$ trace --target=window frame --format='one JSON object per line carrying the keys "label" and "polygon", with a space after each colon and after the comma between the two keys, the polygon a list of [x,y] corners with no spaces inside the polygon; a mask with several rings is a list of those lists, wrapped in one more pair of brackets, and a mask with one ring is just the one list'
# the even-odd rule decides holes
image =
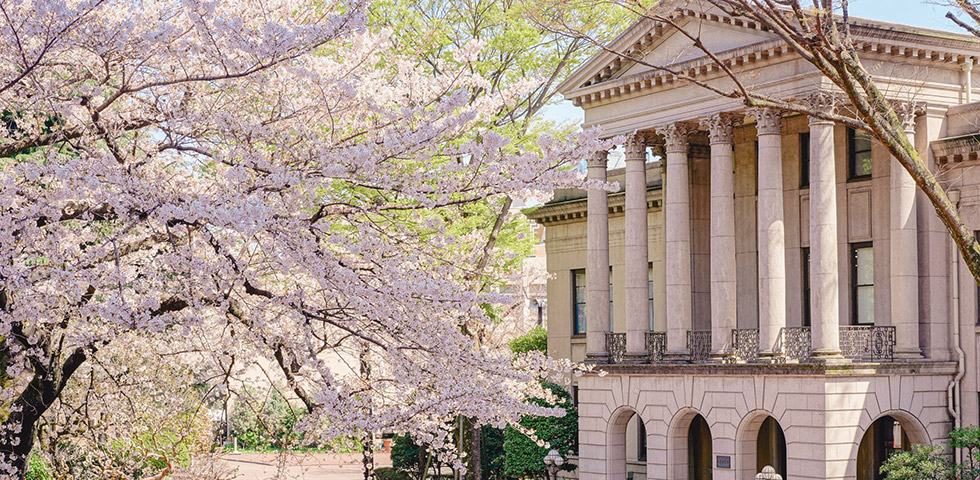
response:
{"label": "window frame", "polygon": [[[571,312],[572,337],[584,337],[587,331],[587,322],[588,320],[586,315],[587,295],[583,295],[581,299],[578,298],[578,290],[579,286],[576,280],[580,272],[583,276],[583,280],[587,282],[586,269],[573,269],[570,271],[571,277],[571,303],[572,307]],[[578,306],[582,305],[582,313],[583,319],[581,332],[578,329]],[[587,285],[584,284],[580,286],[585,289]]]}
{"label": "window frame", "polygon": [[[857,181],[871,179],[873,174],[873,164],[868,173],[859,175],[857,173],[857,156],[858,152],[855,147],[858,130],[848,126],[846,130],[847,142],[848,176],[848,181]],[[870,160],[872,152],[873,140],[868,133],[868,140],[869,144],[867,152]]]}
{"label": "window frame", "polygon": [[[864,242],[856,242],[850,244],[850,258],[851,276],[850,280],[851,300],[851,307],[850,324],[856,326],[875,326],[874,313],[872,309],[872,321],[869,323],[860,323],[858,316],[858,292],[860,288],[872,287],[872,303],[874,296],[874,251],[873,242],[868,241]],[[857,252],[864,249],[870,249],[872,253],[871,276],[871,284],[858,284],[858,270]]]}
{"label": "window frame", "polygon": [[810,132],[808,131],[798,133],[799,156],[800,168],[800,189],[809,189],[810,155]]}
{"label": "window frame", "polygon": [[648,331],[655,331],[654,322],[655,317],[654,312],[654,276],[653,263],[649,261],[648,266]]}
{"label": "window frame", "polygon": [[808,327],[812,326],[811,309],[811,295],[810,272],[810,247],[801,247],[801,260],[802,282],[801,286],[802,296],[802,303],[803,309],[801,319],[801,326]]}

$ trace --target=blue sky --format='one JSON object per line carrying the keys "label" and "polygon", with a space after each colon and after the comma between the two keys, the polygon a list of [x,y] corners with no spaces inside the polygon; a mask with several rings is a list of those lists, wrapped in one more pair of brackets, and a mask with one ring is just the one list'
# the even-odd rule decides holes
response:
{"label": "blue sky", "polygon": [[[932,0],[850,0],[850,12],[852,16],[928,28],[961,32],[952,22],[944,17],[949,8],[945,6],[932,4]],[[544,114],[548,118],[564,122],[571,121],[582,123],[582,111],[567,101],[560,104],[548,107]]]}

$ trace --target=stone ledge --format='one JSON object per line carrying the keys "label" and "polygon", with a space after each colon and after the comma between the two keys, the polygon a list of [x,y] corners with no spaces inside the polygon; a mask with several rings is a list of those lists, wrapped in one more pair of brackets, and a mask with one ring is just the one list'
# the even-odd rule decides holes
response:
{"label": "stone ledge", "polygon": [[595,364],[595,371],[583,374],[583,376],[599,376],[599,372],[603,371],[610,375],[704,375],[717,376],[775,375],[840,376],[894,375],[956,375],[956,362],[915,361],[897,361],[884,363],[855,362],[843,364],[827,364],[813,363],[791,364],[650,364],[643,365],[631,364]]}

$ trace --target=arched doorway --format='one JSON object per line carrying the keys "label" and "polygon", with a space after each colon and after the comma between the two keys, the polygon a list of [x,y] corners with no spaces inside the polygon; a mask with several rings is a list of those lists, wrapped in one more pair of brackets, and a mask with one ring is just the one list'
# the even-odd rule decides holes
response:
{"label": "arched doorway", "polygon": [[646,478],[647,468],[647,440],[646,427],[641,416],[630,407],[620,407],[613,414],[608,425],[606,448],[606,478],[631,478],[642,480]]}
{"label": "arched doorway", "polygon": [[687,434],[687,476],[688,480],[712,480],[712,440],[710,428],[705,419],[702,415],[697,414],[691,421]]}
{"label": "arched doorway", "polygon": [[771,466],[785,479],[789,478],[787,474],[787,461],[786,442],[784,433],[778,422],[772,416],[767,416],[760,426],[756,441],[756,467],[755,472],[761,472],[765,466]]}
{"label": "arched doorway", "polygon": [[902,451],[907,451],[911,449],[911,444],[908,426],[891,415],[885,415],[874,421],[864,434],[858,449],[857,462],[857,480],[882,480],[885,476],[880,473],[880,469],[885,460],[892,454]]}

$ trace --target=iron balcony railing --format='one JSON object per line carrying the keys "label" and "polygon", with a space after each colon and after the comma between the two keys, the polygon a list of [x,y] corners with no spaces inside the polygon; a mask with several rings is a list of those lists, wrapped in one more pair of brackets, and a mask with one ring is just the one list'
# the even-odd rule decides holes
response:
{"label": "iron balcony railing", "polygon": [[[896,343],[896,329],[892,326],[840,326],[839,331],[839,340],[842,356],[852,360],[866,362],[889,362],[894,361],[894,351]],[[779,349],[785,358],[805,362],[811,359],[810,353],[812,349],[811,333],[809,327],[788,327],[782,329]]]}
{"label": "iron balcony railing", "polygon": [[759,359],[760,343],[760,335],[758,329],[732,329],[732,348],[734,356],[732,360],[735,362],[754,362]]}
{"label": "iron balcony railing", "polygon": [[[893,362],[896,342],[896,329],[892,326],[841,326],[839,330],[841,352],[844,357],[859,362]],[[781,329],[775,349],[774,361],[806,363],[811,361],[812,341],[810,327],[786,327]],[[760,333],[758,329],[733,329],[730,355],[724,361],[730,363],[751,363],[760,361]],[[691,363],[705,363],[711,358],[712,336],[710,330],[687,331],[687,347]],[[647,331],[645,335],[646,351],[646,362],[651,364],[664,363],[667,349],[667,336],[665,332]],[[612,364],[623,363],[627,358],[625,333],[605,333],[607,361]]]}
{"label": "iron balcony railing", "polygon": [[666,332],[647,331],[645,335],[646,345],[646,349],[650,363],[658,363],[663,361],[666,353],[667,339]]}
{"label": "iron balcony railing", "polygon": [[887,361],[893,361],[896,342],[896,329],[892,326],[841,326],[840,331],[840,346],[843,356],[852,360],[872,362]]}
{"label": "iron balcony railing", "polygon": [[626,354],[626,333],[606,333],[605,341],[606,345],[606,351],[609,363],[621,363],[624,361]]}
{"label": "iron balcony railing", "polygon": [[711,352],[711,346],[712,340],[710,331],[687,331],[687,346],[690,356],[691,363],[701,363],[707,361]]}

